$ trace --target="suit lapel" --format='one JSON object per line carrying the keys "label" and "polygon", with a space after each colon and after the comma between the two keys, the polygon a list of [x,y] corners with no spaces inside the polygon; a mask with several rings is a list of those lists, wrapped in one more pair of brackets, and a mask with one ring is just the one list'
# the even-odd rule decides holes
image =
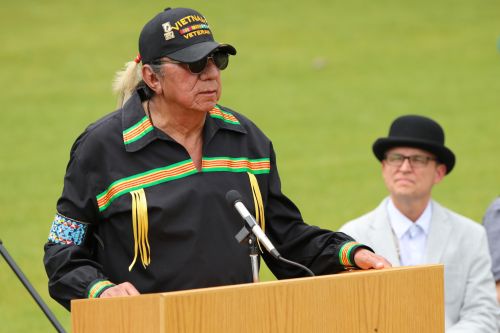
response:
{"label": "suit lapel", "polygon": [[400,262],[395,241],[387,212],[387,197],[376,209],[374,212],[374,218],[371,223],[371,232],[369,237],[371,238],[371,244],[373,244],[375,252],[383,256],[394,266],[400,266]]}
{"label": "suit lapel", "polygon": [[452,226],[449,220],[447,215],[442,207],[436,202],[432,201],[432,209],[433,209],[427,242],[425,258],[425,263],[437,263],[441,262],[443,252],[450,237],[452,229]]}

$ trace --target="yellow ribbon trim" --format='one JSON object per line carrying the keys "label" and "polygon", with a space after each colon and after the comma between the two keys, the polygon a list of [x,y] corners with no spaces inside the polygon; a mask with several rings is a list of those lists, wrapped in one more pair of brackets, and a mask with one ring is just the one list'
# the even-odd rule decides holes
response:
{"label": "yellow ribbon trim", "polygon": [[[263,231],[265,232],[265,219],[263,203],[262,196],[261,194],[259,185],[257,180],[254,174],[247,172],[249,178],[253,196],[255,209],[256,219],[260,226]],[[260,242],[258,242],[259,248],[260,246]],[[262,248],[261,251],[262,253]]]}
{"label": "yellow ribbon trim", "polygon": [[129,272],[135,264],[139,252],[140,257],[143,267],[146,268],[150,263],[150,248],[148,240],[148,225],[147,202],[144,189],[141,189],[130,192],[132,199],[132,223],[134,239],[134,257],[132,262],[129,267]]}

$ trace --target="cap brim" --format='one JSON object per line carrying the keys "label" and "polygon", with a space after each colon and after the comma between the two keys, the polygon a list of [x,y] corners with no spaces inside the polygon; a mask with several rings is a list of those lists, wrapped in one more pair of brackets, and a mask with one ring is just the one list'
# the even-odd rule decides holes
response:
{"label": "cap brim", "polygon": [[451,150],[444,146],[439,146],[424,140],[418,140],[414,139],[410,140],[405,138],[378,138],[374,143],[372,147],[373,152],[379,161],[384,160],[386,151],[392,148],[397,147],[410,147],[417,148],[428,151],[435,155],[441,163],[445,164],[447,169],[447,175],[451,172],[455,164],[455,155]]}
{"label": "cap brim", "polygon": [[167,55],[166,56],[171,59],[177,61],[185,63],[191,63],[199,60],[205,57],[209,54],[216,49],[222,50],[232,55],[236,55],[236,49],[232,46],[228,44],[220,44],[216,42],[210,41],[195,44],[180,50]]}

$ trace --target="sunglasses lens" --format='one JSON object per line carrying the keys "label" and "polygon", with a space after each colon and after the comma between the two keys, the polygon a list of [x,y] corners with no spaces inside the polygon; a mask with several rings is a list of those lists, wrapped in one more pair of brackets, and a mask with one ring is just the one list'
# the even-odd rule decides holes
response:
{"label": "sunglasses lens", "polygon": [[204,58],[192,63],[188,64],[190,72],[194,74],[198,74],[202,72],[205,68],[207,64],[209,58],[211,58],[218,69],[223,70],[228,66],[229,57],[228,53],[217,51]]}
{"label": "sunglasses lens", "polygon": [[190,72],[194,74],[198,74],[202,72],[205,68],[207,63],[208,58],[206,57],[204,58],[199,60],[195,62],[191,63],[188,64]]}
{"label": "sunglasses lens", "polygon": [[223,70],[228,67],[229,57],[228,53],[222,52],[214,52],[212,56],[214,63],[220,70]]}

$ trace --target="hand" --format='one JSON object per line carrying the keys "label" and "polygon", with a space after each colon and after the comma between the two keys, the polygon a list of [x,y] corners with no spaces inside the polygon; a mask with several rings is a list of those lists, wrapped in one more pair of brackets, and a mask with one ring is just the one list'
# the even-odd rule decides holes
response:
{"label": "hand", "polygon": [[354,257],[355,264],[362,269],[380,269],[393,267],[385,258],[374,253],[366,249],[362,248],[357,250],[356,251]]}
{"label": "hand", "polygon": [[110,288],[106,289],[100,296],[100,298],[118,297],[123,296],[132,296],[141,294],[137,291],[137,290],[132,284],[128,282],[125,282]]}

